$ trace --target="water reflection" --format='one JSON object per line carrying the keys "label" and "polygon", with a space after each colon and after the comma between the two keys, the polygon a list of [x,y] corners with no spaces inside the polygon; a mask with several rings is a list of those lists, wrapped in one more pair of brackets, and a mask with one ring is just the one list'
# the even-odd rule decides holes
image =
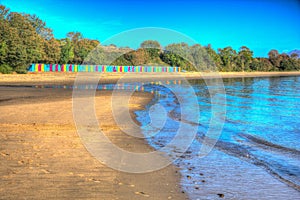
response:
{"label": "water reflection", "polygon": [[[227,109],[226,122],[221,136],[216,148],[232,156],[239,158],[263,168],[274,176],[296,189],[300,189],[300,123],[300,89],[300,77],[278,77],[276,78],[246,78],[224,79],[227,99]],[[203,80],[190,80],[198,97],[201,118],[198,124],[199,128],[198,135],[198,143],[196,142],[192,145],[189,156],[196,158],[198,150],[203,138],[207,132],[212,115],[211,110],[212,103],[210,99],[209,88]],[[163,130],[164,133],[147,141],[152,145],[157,148],[166,144],[174,134],[172,128]],[[172,108],[172,115],[169,115],[171,124],[176,127],[176,118],[174,117],[179,115],[175,104],[164,104]],[[181,166],[186,164],[184,160],[176,163]],[[168,99],[159,99],[159,101],[168,102]],[[145,118],[141,117],[139,120],[143,121]],[[194,162],[194,166],[199,165]]]}

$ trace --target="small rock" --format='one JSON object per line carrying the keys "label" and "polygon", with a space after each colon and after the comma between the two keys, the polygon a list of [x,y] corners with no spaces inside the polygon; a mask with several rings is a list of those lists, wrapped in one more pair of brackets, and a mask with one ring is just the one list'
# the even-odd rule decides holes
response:
{"label": "small rock", "polygon": [[11,155],[8,153],[1,153],[1,155],[5,157]]}
{"label": "small rock", "polygon": [[146,194],[143,192],[135,192],[135,194],[144,196],[145,197],[150,197],[150,195]]}
{"label": "small rock", "polygon": [[41,173],[42,172],[46,174],[49,174],[50,172],[50,171],[43,169],[41,169]]}
{"label": "small rock", "polygon": [[217,194],[220,198],[224,198],[225,195],[221,193]]}
{"label": "small rock", "polygon": [[19,163],[18,164],[22,165],[22,164],[26,163],[22,160],[17,162]]}

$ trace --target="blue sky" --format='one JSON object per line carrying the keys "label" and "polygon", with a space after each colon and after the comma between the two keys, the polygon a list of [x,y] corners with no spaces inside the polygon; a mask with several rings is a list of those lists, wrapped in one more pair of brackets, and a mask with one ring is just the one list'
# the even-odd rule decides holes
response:
{"label": "blue sky", "polygon": [[[60,38],[65,37],[67,32],[74,31],[79,31],[86,37],[103,41],[118,33],[136,28],[149,27],[158,27],[170,29],[180,32],[190,37],[202,45],[212,44],[215,49],[230,46],[237,49],[244,44],[254,51],[255,56],[267,56],[268,51],[275,48],[282,52],[300,48],[300,0],[233,0],[229,1],[223,0],[200,1],[192,0],[169,0],[165,1],[159,0],[146,1],[136,0],[123,1],[115,0],[106,1],[78,0],[0,0],[0,3],[8,7],[13,11],[35,14],[47,23],[47,26],[54,30],[55,37]],[[161,40],[162,44],[174,42],[179,42],[177,37],[170,37],[167,41],[156,37],[152,38],[150,33],[148,38]],[[136,44],[128,42],[126,43],[132,47],[136,48]]]}

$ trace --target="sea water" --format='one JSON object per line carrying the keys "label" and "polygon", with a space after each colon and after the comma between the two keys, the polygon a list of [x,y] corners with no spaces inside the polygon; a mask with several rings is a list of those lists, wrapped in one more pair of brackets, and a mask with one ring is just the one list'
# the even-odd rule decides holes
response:
{"label": "sea water", "polygon": [[[187,151],[182,155],[175,159],[174,164],[178,166],[182,175],[181,184],[184,192],[192,199],[300,199],[300,81],[300,77],[275,77],[273,78],[232,78],[223,80],[225,92],[222,97],[225,101],[219,101],[219,105],[212,105],[210,87],[204,80],[191,80],[188,84],[194,88],[194,94],[186,94],[186,83],[173,85],[172,90],[167,86],[159,84],[152,84],[144,85],[144,90],[155,94],[154,98],[145,110],[137,111],[137,119],[142,124],[141,128],[145,136],[151,135],[149,110],[154,116],[153,105],[162,105],[168,114],[165,124],[157,134],[146,138],[149,144],[158,150],[169,143],[176,136],[180,123],[187,123],[198,128],[197,135]],[[210,126],[213,106],[217,109],[227,107],[223,117],[224,125],[221,133],[212,151],[204,157],[199,156],[200,148]],[[197,95],[198,105],[192,105],[188,108],[193,112],[193,106],[199,106],[200,118],[193,121],[183,121],[179,119],[183,108],[178,101],[181,92],[186,100],[193,99],[192,95]],[[168,155],[173,152],[164,152]]]}

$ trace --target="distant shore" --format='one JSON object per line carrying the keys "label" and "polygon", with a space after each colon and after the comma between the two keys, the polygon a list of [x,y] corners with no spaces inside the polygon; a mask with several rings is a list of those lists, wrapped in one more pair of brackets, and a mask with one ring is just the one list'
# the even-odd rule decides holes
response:
{"label": "distant shore", "polygon": [[[148,81],[165,80],[176,80],[177,78],[196,79],[226,78],[232,78],[255,77],[265,77],[288,76],[300,76],[300,71],[294,71],[292,72],[215,72],[211,73],[205,72],[202,73],[198,72],[192,72],[170,73],[96,73],[92,74],[86,73],[79,73],[88,76],[93,75],[99,75],[99,83],[116,83],[121,78],[122,78],[121,82],[135,82],[140,81],[144,82]],[[77,75],[77,73],[49,72],[51,73],[39,73],[17,74],[0,74],[0,85],[59,85],[73,85]]]}

